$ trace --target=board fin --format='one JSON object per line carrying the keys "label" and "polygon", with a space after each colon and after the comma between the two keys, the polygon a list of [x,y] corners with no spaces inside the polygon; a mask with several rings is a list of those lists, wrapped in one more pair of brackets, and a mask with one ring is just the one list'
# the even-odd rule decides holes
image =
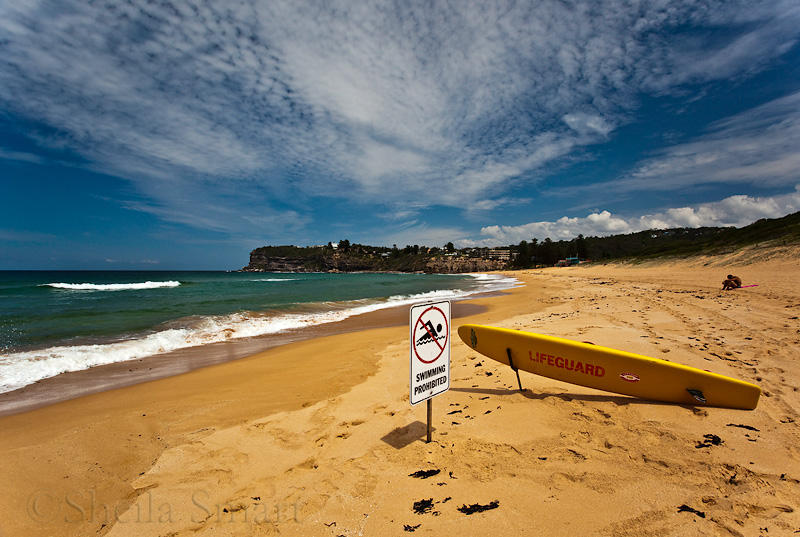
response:
{"label": "board fin", "polygon": [[688,389],[687,387],[687,392],[697,401],[703,404],[704,404],[708,403],[702,391],[700,390],[692,389]]}
{"label": "board fin", "polygon": [[511,349],[507,347],[506,350],[509,362],[510,367],[515,371],[518,382],[519,390],[523,391],[519,374],[519,370],[514,365],[511,353]]}

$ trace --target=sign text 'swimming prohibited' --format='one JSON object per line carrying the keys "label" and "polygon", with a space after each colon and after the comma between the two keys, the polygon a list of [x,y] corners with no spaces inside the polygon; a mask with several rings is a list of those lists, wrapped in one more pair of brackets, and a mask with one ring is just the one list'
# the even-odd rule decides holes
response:
{"label": "sign text 'swimming prohibited'", "polygon": [[450,315],[451,305],[449,300],[435,303],[415,305],[410,311],[410,403],[415,405],[448,390],[450,382]]}

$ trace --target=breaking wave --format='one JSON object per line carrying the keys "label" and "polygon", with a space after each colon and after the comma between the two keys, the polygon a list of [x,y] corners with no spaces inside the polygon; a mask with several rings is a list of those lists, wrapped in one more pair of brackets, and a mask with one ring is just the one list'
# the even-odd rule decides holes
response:
{"label": "breaking wave", "polygon": [[112,291],[135,290],[163,288],[173,288],[182,285],[177,281],[146,281],[148,282],[132,283],[98,284],[92,283],[52,283],[42,284],[42,286],[60,289],[88,291]]}
{"label": "breaking wave", "polygon": [[[95,344],[54,346],[48,348],[0,355],[0,393],[11,391],[46,378],[67,372],[82,370],[111,363],[128,361],[182,349],[235,339],[269,335],[343,320],[350,317],[383,309],[430,301],[463,299],[473,294],[508,289],[521,284],[517,279],[500,275],[471,274],[479,284],[472,289],[458,290],[439,290],[409,295],[396,295],[381,299],[364,299],[342,302],[329,302],[306,306],[312,311],[288,313],[241,312],[225,315],[186,318],[171,322],[163,329],[126,340]],[[180,282],[147,282],[140,284],[47,284],[51,286],[62,286],[67,289],[114,290],[178,286]]]}

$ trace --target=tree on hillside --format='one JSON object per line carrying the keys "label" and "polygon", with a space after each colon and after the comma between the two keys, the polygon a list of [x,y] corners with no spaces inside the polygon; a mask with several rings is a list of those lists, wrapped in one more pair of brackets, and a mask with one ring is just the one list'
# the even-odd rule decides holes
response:
{"label": "tree on hillside", "polygon": [[576,240],[576,244],[577,256],[581,259],[588,259],[588,251],[586,241],[583,234],[579,234]]}
{"label": "tree on hillside", "polygon": [[555,245],[551,239],[548,236],[539,247],[537,254],[537,261],[542,264],[547,265],[554,265],[558,260],[558,253]]}
{"label": "tree on hillside", "polygon": [[518,255],[513,264],[519,268],[526,268],[530,266],[531,253],[526,240],[522,240],[519,244],[517,248]]}

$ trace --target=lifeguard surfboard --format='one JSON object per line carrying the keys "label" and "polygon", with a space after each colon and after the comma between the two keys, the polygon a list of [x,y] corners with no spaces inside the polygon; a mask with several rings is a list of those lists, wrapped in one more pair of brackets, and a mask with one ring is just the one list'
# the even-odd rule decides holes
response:
{"label": "lifeguard surfboard", "polygon": [[481,354],[517,369],[570,383],[615,393],[664,402],[742,409],[755,409],[762,391],[758,386],[747,382],[660,359],[566,339],[522,331],[471,324],[458,327],[458,334],[465,343]]}

